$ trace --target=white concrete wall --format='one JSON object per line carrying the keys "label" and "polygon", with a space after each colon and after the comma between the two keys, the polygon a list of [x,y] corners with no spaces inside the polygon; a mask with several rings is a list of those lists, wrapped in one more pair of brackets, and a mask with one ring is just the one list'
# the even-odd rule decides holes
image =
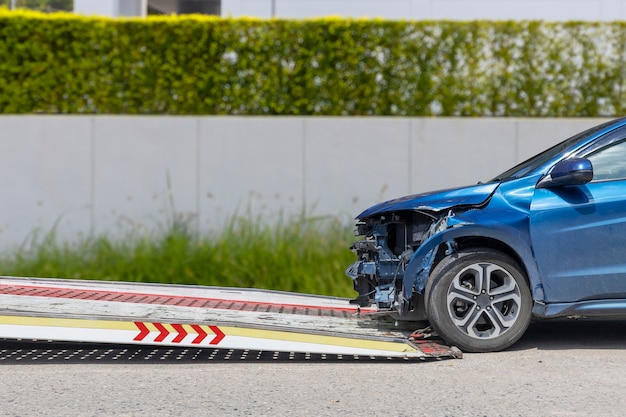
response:
{"label": "white concrete wall", "polygon": [[147,13],[147,0],[74,0],[74,12],[85,15],[110,16],[108,17],[123,16],[138,16],[145,17]]}
{"label": "white concrete wall", "polygon": [[557,21],[580,20],[621,20],[626,18],[626,0],[620,0],[410,0],[222,0],[222,16],[243,16],[297,18],[304,18],[325,16],[360,17],[377,17],[391,19],[414,19],[423,20],[434,19],[465,20],[484,19],[507,20],[535,19]]}
{"label": "white concrete wall", "polygon": [[515,164],[587,127],[600,123],[601,119],[434,118],[324,117],[171,117],[141,116],[0,116],[0,248],[21,244],[36,234],[45,234],[54,228],[63,241],[92,233],[117,235],[128,230],[152,230],[166,226],[174,210],[193,227],[203,231],[220,229],[235,214],[261,216],[272,221],[304,212],[310,216],[338,216],[348,221],[362,210],[379,201],[413,193],[473,183],[491,178]]}

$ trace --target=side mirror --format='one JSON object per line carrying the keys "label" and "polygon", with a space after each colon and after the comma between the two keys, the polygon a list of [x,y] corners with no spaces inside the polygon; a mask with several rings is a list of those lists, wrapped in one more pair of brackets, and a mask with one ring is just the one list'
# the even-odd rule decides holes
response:
{"label": "side mirror", "polygon": [[593,179],[593,168],[591,162],[585,158],[573,158],[571,159],[563,160],[557,163],[548,174],[539,181],[536,188],[547,188],[585,184]]}

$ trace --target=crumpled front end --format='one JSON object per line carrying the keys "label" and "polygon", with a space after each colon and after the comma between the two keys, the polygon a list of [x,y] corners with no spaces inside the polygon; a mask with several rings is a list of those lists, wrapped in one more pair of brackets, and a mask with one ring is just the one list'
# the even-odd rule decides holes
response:
{"label": "crumpled front end", "polygon": [[[399,315],[407,317],[407,313],[411,312],[409,320],[420,320],[425,319],[421,294],[431,268],[436,261],[436,257],[443,255],[438,251],[443,247],[448,254],[456,250],[454,241],[446,241],[424,254],[421,245],[429,239],[449,228],[462,226],[468,220],[463,218],[467,213],[484,208],[489,202],[500,183],[489,183],[412,195],[384,202],[368,208],[357,217],[355,236],[361,236],[351,248],[357,255],[358,259],[346,270],[346,274],[354,281],[354,287],[359,296],[351,302],[363,306],[376,304],[379,310],[397,311]],[[407,266],[409,270],[406,277]]]}
{"label": "crumpled front end", "polygon": [[448,215],[435,212],[431,213],[423,211],[405,211],[407,212],[389,213],[358,219],[355,230],[355,236],[362,237],[350,248],[357,254],[358,260],[346,270],[346,274],[353,279],[355,289],[359,296],[350,302],[362,306],[376,304],[379,310],[398,310],[398,302],[401,298],[402,284],[406,267],[420,244],[431,236],[446,228]]}

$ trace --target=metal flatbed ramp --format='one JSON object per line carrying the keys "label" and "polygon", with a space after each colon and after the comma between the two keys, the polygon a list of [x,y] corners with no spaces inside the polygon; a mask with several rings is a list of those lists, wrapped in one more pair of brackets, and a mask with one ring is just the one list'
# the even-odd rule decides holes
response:
{"label": "metal flatbed ramp", "polygon": [[459,357],[458,350],[430,341],[409,339],[411,332],[397,329],[366,317],[369,309],[358,310],[345,299],[249,289],[52,279],[0,277],[0,338],[122,344],[208,348],[324,354],[417,358],[436,358]]}

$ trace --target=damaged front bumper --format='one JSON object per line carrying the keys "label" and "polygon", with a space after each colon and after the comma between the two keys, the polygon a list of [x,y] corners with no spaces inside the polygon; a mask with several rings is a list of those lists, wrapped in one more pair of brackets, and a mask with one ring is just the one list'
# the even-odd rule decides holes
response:
{"label": "damaged front bumper", "polygon": [[413,283],[417,280],[425,282],[433,262],[436,251],[433,249],[422,258],[420,267],[410,277],[406,277],[407,268],[414,259],[416,251],[424,241],[448,227],[448,219],[454,216],[453,212],[440,216],[421,212],[395,213],[361,220],[357,223],[354,236],[361,236],[362,240],[357,240],[351,248],[357,254],[358,260],[347,268],[346,275],[352,279],[358,296],[350,302],[363,306],[376,305],[380,311],[390,311],[404,317],[410,312],[411,320],[425,320],[421,291],[416,291],[411,283],[411,288],[405,288],[408,279]]}

